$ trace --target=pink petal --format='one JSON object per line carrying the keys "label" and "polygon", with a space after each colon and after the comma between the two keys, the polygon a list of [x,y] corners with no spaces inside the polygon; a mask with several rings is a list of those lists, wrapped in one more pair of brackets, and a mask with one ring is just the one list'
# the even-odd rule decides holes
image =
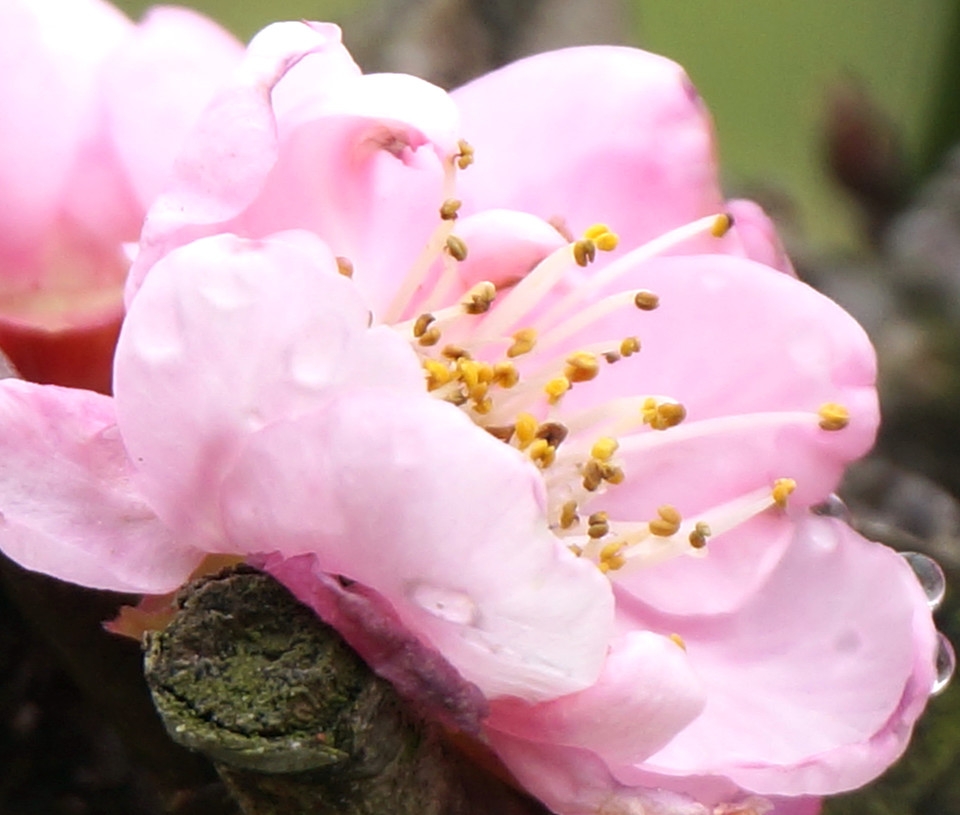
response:
{"label": "pink petal", "polygon": [[[684,404],[688,416],[680,426],[663,431],[646,430],[621,439],[627,482],[606,494],[603,500],[626,505],[645,516],[662,503],[674,503],[683,511],[696,512],[790,476],[798,481],[797,502],[819,502],[836,486],[845,464],[863,454],[872,444],[878,420],[875,388],[875,356],[863,329],[834,302],[789,276],[770,274],[768,267],[724,255],[664,259],[639,266],[630,284],[652,289],[661,297],[658,310],[641,314],[626,307],[579,337],[580,343],[633,335],[640,337],[641,352],[604,369],[596,381],[573,389],[564,402],[568,412],[622,396],[648,394],[672,398]],[[834,432],[820,430],[817,412],[827,401],[845,404],[851,416],[848,428]],[[732,421],[714,426],[697,424],[725,417]]]}
{"label": "pink petal", "polygon": [[0,66],[5,80],[0,87],[0,104],[4,112],[4,125],[0,132],[0,242],[4,253],[23,251],[39,240],[56,216],[67,177],[74,164],[81,142],[93,126],[90,118],[96,96],[95,82],[100,62],[132,29],[132,24],[116,9],[97,0],[58,0],[42,3],[8,0],[0,6]]}
{"label": "pink petal", "polygon": [[37,385],[7,378],[0,385],[0,513],[0,546],[5,554],[27,568],[87,586],[124,592],[165,593],[181,585],[204,555],[176,538],[160,523],[134,485],[133,471],[114,423],[113,403],[109,398],[85,391]]}
{"label": "pink petal", "polygon": [[229,234],[203,239],[174,251],[156,266],[126,318],[117,348],[115,374],[118,420],[128,450],[140,469],[140,484],[159,514],[177,529],[194,531],[215,552],[223,546],[216,506],[221,478],[246,437],[278,418],[288,418],[321,404],[337,385],[373,383],[422,391],[422,371],[407,343],[388,328],[368,329],[369,313],[348,279],[338,274],[334,258],[320,241],[307,233],[287,233],[262,241],[245,241]]}
{"label": "pink petal", "polygon": [[[798,522],[795,540],[778,569],[748,603],[735,614],[724,617],[661,618],[654,612],[642,613],[640,625],[676,629],[687,643],[689,658],[707,685],[706,711],[667,746],[643,765],[644,769],[671,775],[720,775],[760,794],[828,794],[858,787],[878,775],[901,754],[933,684],[936,636],[925,597],[909,566],[894,551],[865,540],[838,520],[809,516]],[[616,774],[629,784],[629,771]]]}
{"label": "pink petal", "polygon": [[145,210],[166,184],[175,158],[180,151],[184,139],[217,88],[224,82],[243,55],[242,45],[224,30],[207,18],[190,10],[172,7],[158,7],[150,10],[139,25],[106,62],[103,72],[109,117],[110,132],[137,194],[141,207]]}
{"label": "pink petal", "polygon": [[[337,27],[289,23],[269,27],[255,38],[233,82],[216,96],[178,161],[173,185],[149,213],[138,257],[128,282],[128,301],[151,265],[169,249],[201,236],[227,230],[255,238],[290,228],[307,228],[321,236],[338,255],[346,256],[357,270],[356,278],[374,309],[416,257],[439,222],[438,209],[443,200],[441,157],[455,150],[456,108],[440,89],[412,77],[387,75],[357,76],[352,62],[340,43]],[[304,75],[313,60],[323,68],[310,72],[320,83],[312,96],[304,94]],[[279,97],[277,109],[271,106],[271,91],[276,85]],[[295,81],[285,88],[288,70]]]}
{"label": "pink petal", "polygon": [[252,437],[223,485],[223,510],[230,539],[245,551],[273,550],[286,557],[314,552],[323,571],[343,575],[373,589],[390,602],[403,626],[419,635],[489,697],[511,695],[534,701],[581,689],[595,680],[605,655],[612,616],[610,585],[594,566],[572,556],[550,532],[545,522],[541,479],[535,468],[518,454],[477,427],[458,409],[423,395],[386,390],[352,388],[317,411],[274,423]]}
{"label": "pink petal", "polygon": [[597,815],[601,813],[641,813],[645,815],[713,815],[713,809],[687,795],[664,788],[625,785],[617,782],[599,757],[587,750],[525,740],[492,730],[488,735],[489,743],[522,787],[542,801],[551,811],[568,815]]}
{"label": "pink petal", "polygon": [[495,703],[487,723],[489,728],[531,740],[585,748],[601,754],[610,762],[638,762],[660,749],[701,713],[705,702],[701,682],[693,671],[681,647],[666,637],[647,631],[633,630],[615,640],[597,682],[580,692],[532,706],[510,699]]}
{"label": "pink petal", "polygon": [[464,138],[476,148],[476,162],[461,176],[459,193],[471,211],[499,206],[525,211],[547,220],[560,217],[577,236],[592,223],[605,222],[621,235],[626,246],[634,247],[670,229],[722,209],[722,199],[717,182],[712,127],[708,113],[680,66],[664,58],[635,49],[603,46],[559,50],[527,58],[475,80],[452,94],[462,113]]}
{"label": "pink petal", "polygon": [[796,277],[795,270],[777,233],[773,222],[760,206],[751,201],[739,199],[726,202],[726,212],[734,218],[734,230],[731,234],[741,242],[743,256]]}

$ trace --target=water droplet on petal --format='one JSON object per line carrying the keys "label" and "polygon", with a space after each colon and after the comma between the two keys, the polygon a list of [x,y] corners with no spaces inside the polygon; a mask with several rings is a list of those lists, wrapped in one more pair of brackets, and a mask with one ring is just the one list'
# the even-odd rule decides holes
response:
{"label": "water droplet on petal", "polygon": [[936,659],[936,678],[931,691],[931,695],[936,695],[942,692],[950,682],[956,666],[955,652],[951,643],[943,633],[938,632],[938,645]]}
{"label": "water droplet on petal", "polygon": [[428,583],[417,583],[409,591],[409,595],[412,601],[429,613],[448,622],[464,625],[472,625],[478,620],[479,612],[476,604],[469,595],[461,591],[432,585]]}
{"label": "water droplet on petal", "polygon": [[916,552],[901,552],[902,556],[910,566],[917,578],[926,596],[931,609],[935,609],[939,607],[944,598],[946,587],[946,582],[944,574],[938,563],[926,555]]}
{"label": "water droplet on petal", "polygon": [[825,501],[812,507],[812,512],[817,515],[825,517],[837,518],[846,522],[850,523],[852,519],[849,509],[843,500],[836,494],[831,494]]}

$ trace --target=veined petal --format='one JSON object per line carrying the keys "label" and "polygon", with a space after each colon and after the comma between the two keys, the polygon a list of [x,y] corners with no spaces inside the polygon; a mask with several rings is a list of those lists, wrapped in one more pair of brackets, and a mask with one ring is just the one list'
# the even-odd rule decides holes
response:
{"label": "veined petal", "polygon": [[686,640],[689,658],[707,684],[707,705],[702,715],[664,748],[641,765],[643,769],[668,775],[719,775],[760,794],[828,794],[858,787],[876,776],[901,754],[933,684],[936,634],[923,593],[909,566],[894,551],[865,540],[839,520],[810,516],[796,521],[796,537],[780,566],[747,604],[733,615],[682,619],[643,613],[643,624],[674,629]]}
{"label": "veined petal", "polygon": [[25,568],[91,587],[135,593],[164,593],[179,587],[204,555],[178,539],[159,521],[134,484],[134,470],[116,430],[112,400],[92,392],[32,384],[6,378],[0,385],[0,549]]}
{"label": "veined petal", "polygon": [[[175,251],[158,263],[126,318],[117,348],[115,374],[118,422],[127,448],[138,466],[140,483],[159,514],[176,529],[193,529],[214,552],[222,545],[216,508],[220,480],[245,438],[273,420],[294,416],[323,402],[337,385],[374,383],[399,388],[422,389],[422,372],[408,344],[387,328],[368,329],[369,313],[348,279],[337,273],[336,259],[314,235],[292,232],[256,242],[225,235],[200,240]],[[177,407],[188,393],[189,407]]]}
{"label": "veined petal", "polygon": [[511,695],[534,702],[582,689],[597,678],[606,652],[614,608],[609,584],[594,566],[572,556],[549,531],[544,515],[542,485],[534,467],[515,452],[476,427],[456,408],[421,395],[355,388],[316,411],[270,425],[250,439],[223,486],[223,510],[230,539],[244,551],[276,551],[287,557],[312,552],[323,570],[355,580],[377,591],[392,605],[402,623],[430,644],[489,697]]}

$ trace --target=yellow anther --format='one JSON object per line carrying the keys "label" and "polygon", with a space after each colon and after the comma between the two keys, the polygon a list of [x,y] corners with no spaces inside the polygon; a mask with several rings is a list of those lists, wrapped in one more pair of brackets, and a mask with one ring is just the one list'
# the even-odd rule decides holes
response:
{"label": "yellow anther", "polygon": [[843,429],[848,426],[850,418],[849,410],[844,406],[837,403],[829,402],[821,406],[818,412],[820,418],[819,427],[828,431],[835,431]]}
{"label": "yellow anther", "polygon": [[602,463],[600,467],[601,478],[612,485],[616,485],[622,483],[625,478],[625,474],[621,468],[607,463]]}
{"label": "yellow anther", "polygon": [[600,437],[594,444],[591,449],[591,457],[600,461],[605,462],[611,458],[619,447],[617,440],[611,437]]}
{"label": "yellow anther", "polygon": [[595,248],[604,251],[611,251],[617,247],[619,240],[618,235],[610,230],[606,224],[599,223],[591,226],[584,231],[584,242],[590,242],[594,244]]}
{"label": "yellow anther", "polygon": [[671,633],[668,638],[684,651],[688,650],[687,649],[686,644],[684,640],[680,635],[676,633]]}
{"label": "yellow anther", "polygon": [[623,541],[618,540],[605,545],[601,550],[599,556],[599,567],[602,572],[614,571],[620,569],[626,564],[626,559],[622,556],[623,546]]}
{"label": "yellow anther", "polygon": [[340,274],[348,278],[352,278],[354,270],[352,262],[346,257],[338,256],[336,258],[336,262],[339,274]]}
{"label": "yellow anther", "polygon": [[585,267],[596,258],[596,245],[592,240],[586,239],[582,239],[574,242],[572,249],[575,261],[580,267]]}
{"label": "yellow anther", "polygon": [[441,206],[439,211],[441,219],[446,220],[455,220],[458,216],[458,212],[463,203],[459,200],[455,199],[446,199]]}
{"label": "yellow anther", "polygon": [[441,355],[446,358],[451,360],[468,359],[472,358],[469,352],[461,347],[450,344],[445,346],[441,351]]}
{"label": "yellow anther", "polygon": [[545,422],[539,426],[536,432],[536,438],[546,440],[551,446],[555,448],[559,447],[566,438],[569,432],[568,428],[564,425],[558,422]]}
{"label": "yellow anther", "polygon": [[418,339],[418,344],[424,347],[430,347],[436,345],[439,341],[441,337],[441,331],[435,326],[427,329]]}
{"label": "yellow anther", "polygon": [[781,508],[785,508],[787,504],[787,499],[794,491],[797,485],[795,480],[790,478],[780,478],[775,481],[772,490],[771,496],[776,505]]}
{"label": "yellow anther", "polygon": [[711,235],[718,238],[723,237],[733,226],[735,222],[733,216],[728,213],[721,213],[716,218],[710,229]]}
{"label": "yellow anther", "polygon": [[475,401],[472,407],[475,412],[481,415],[487,415],[493,410],[493,401],[487,396],[478,399],[474,396]]}
{"label": "yellow anther", "polygon": [[528,455],[539,468],[545,469],[551,465],[555,460],[556,452],[555,448],[549,444],[548,440],[541,438],[536,438],[530,444],[527,450]]}
{"label": "yellow anther", "polygon": [[539,424],[536,418],[531,414],[524,412],[518,415],[515,424],[515,433],[519,448],[522,450],[526,449],[536,437],[536,432]]}
{"label": "yellow anther", "polygon": [[592,353],[583,351],[577,351],[567,357],[564,374],[571,383],[590,381],[596,377],[600,368],[598,359],[596,355]]}
{"label": "yellow anther", "polygon": [[493,368],[489,363],[479,362],[469,359],[461,358],[456,361],[456,370],[466,389],[472,398],[481,398],[486,394],[488,385],[493,379]]}
{"label": "yellow anther", "polygon": [[496,297],[497,291],[493,283],[486,281],[482,281],[471,288],[461,300],[461,306],[465,313],[473,315],[482,314],[489,310],[490,306]]}
{"label": "yellow anther", "polygon": [[544,391],[548,397],[548,400],[551,405],[557,404],[563,396],[571,388],[571,381],[565,376],[561,376],[550,380],[544,387]]}
{"label": "yellow anther", "polygon": [[695,528],[691,532],[689,536],[689,543],[693,548],[700,549],[706,546],[707,540],[711,534],[710,526],[705,522],[701,521],[695,524]]}
{"label": "yellow anther", "polygon": [[536,330],[532,328],[523,328],[512,335],[514,341],[507,351],[507,357],[513,358],[530,352],[535,346],[537,337]]}
{"label": "yellow anther", "polygon": [[636,337],[627,337],[622,340],[619,348],[619,352],[622,357],[629,357],[640,350],[640,340]]}
{"label": "yellow anther", "polygon": [[583,234],[585,239],[594,240],[603,235],[609,233],[611,231],[608,225],[601,223],[596,223],[586,229]]}
{"label": "yellow anther", "polygon": [[576,557],[581,557],[583,553],[583,548],[575,544],[573,544],[568,546],[569,551],[571,551]]}
{"label": "yellow anther", "polygon": [[462,261],[466,259],[468,252],[466,243],[459,237],[455,235],[449,235],[446,240],[445,245],[447,253],[457,261]]}
{"label": "yellow anther", "polygon": [[414,324],[412,331],[414,337],[419,338],[424,336],[430,326],[435,320],[434,314],[424,313],[419,315]]}
{"label": "yellow anther", "polygon": [[634,297],[634,303],[637,308],[644,311],[652,311],[659,307],[659,296],[653,292],[646,290],[639,290]]}
{"label": "yellow anther", "polygon": [[607,513],[603,512],[597,512],[590,515],[588,519],[588,525],[587,534],[590,538],[595,540],[603,537],[608,534],[610,530]]}
{"label": "yellow anther", "polygon": [[453,372],[445,365],[441,362],[431,359],[424,359],[422,365],[427,375],[427,387],[428,391],[433,391],[447,384],[453,380],[454,376]]}
{"label": "yellow anther", "polygon": [[619,237],[615,232],[609,231],[593,239],[597,248],[601,251],[612,251],[616,249],[619,244]]}
{"label": "yellow anther", "polygon": [[656,536],[663,537],[669,537],[677,533],[682,522],[682,518],[677,510],[672,505],[662,505],[657,511],[659,517],[649,522],[648,525],[651,533]]}
{"label": "yellow anther", "polygon": [[577,501],[570,500],[564,503],[561,509],[560,518],[560,527],[565,530],[569,529],[576,525],[579,521],[579,516],[577,512]]}
{"label": "yellow anther", "polygon": [[590,459],[584,465],[582,471],[582,485],[586,490],[591,492],[596,491],[603,482],[603,477],[602,466],[600,462],[594,459]]}
{"label": "yellow anther", "polygon": [[653,397],[647,397],[642,405],[641,410],[644,423],[649,425],[656,430],[665,430],[680,424],[686,417],[686,410],[682,404],[674,402],[659,402]]}
{"label": "yellow anther", "polygon": [[464,140],[462,139],[458,141],[458,152],[455,156],[457,165],[461,170],[465,169],[473,163],[474,159],[474,148]]}
{"label": "yellow anther", "polygon": [[519,373],[516,367],[512,362],[506,361],[497,362],[493,367],[494,377],[493,382],[503,388],[507,389],[513,387],[518,384],[520,377]]}

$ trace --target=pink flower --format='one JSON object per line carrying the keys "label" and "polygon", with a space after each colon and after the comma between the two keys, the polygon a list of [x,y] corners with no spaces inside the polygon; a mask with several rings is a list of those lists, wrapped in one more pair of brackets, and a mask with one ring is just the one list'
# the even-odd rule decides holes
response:
{"label": "pink flower", "polygon": [[121,290],[129,264],[121,246],[137,237],[147,206],[166,183],[172,162],[185,135],[214,90],[239,61],[243,47],[222,29],[192,11],[170,7],[153,9],[138,26],[101,0],[6,0],[0,9],[0,102],[5,116],[0,142],[0,345],[27,379],[108,390],[113,349],[122,313]]}
{"label": "pink flower", "polygon": [[114,397],[16,382],[0,382],[0,503],[3,551],[30,568],[103,588],[162,593],[178,585],[208,552],[240,554],[266,567],[339,629],[377,669],[446,720],[478,732],[523,785],[560,813],[814,813],[820,796],[864,784],[898,756],[933,684],[936,635],[922,590],[901,557],[856,535],[840,520],[810,513],[835,488],[845,464],[870,448],[877,423],[873,351],[861,328],[837,306],[794,278],[762,212],[741,201],[732,224],[717,186],[709,119],[681,70],[666,60],[628,48],[576,48],[526,60],[449,95],[410,76],[361,76],[331,26],[289,23],[269,27],[251,42],[246,61],[210,105],[181,156],[171,185],[150,211],[127,290],[129,309],[117,348]]}

